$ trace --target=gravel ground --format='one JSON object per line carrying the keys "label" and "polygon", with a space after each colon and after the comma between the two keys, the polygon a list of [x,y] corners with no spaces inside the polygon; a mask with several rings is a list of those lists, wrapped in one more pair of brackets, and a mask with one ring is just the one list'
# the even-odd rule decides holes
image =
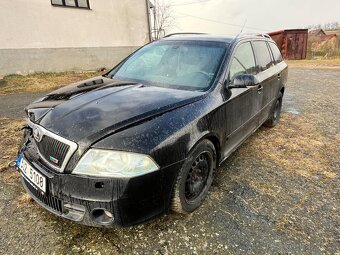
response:
{"label": "gravel ground", "polygon": [[[5,254],[200,254],[340,254],[340,192],[339,170],[340,166],[340,100],[340,70],[291,69],[289,81],[284,99],[284,110],[280,124],[272,129],[261,128],[222,165],[208,198],[199,210],[188,216],[172,214],[155,220],[143,225],[121,229],[100,229],[81,226],[54,216],[39,207],[27,197],[19,181],[17,173],[3,167],[0,173],[0,253]],[[7,146],[14,146],[15,139],[4,139]],[[12,157],[11,153],[0,151],[0,158]],[[9,120],[3,119],[2,125],[3,131],[10,124]],[[1,111],[4,105],[0,103]]]}
{"label": "gravel ground", "polygon": [[13,119],[18,118],[22,118],[26,115],[23,109],[29,104],[40,97],[46,94],[47,93],[17,93],[19,94],[1,95],[0,96],[0,117],[10,118]]}

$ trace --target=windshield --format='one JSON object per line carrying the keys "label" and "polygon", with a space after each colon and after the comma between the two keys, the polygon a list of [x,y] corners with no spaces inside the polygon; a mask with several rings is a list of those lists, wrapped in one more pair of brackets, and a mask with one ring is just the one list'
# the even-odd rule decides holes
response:
{"label": "windshield", "polygon": [[210,87],[214,80],[224,54],[226,50],[226,43],[208,42],[186,41],[165,41],[150,44],[142,48],[135,53],[109,73],[109,77],[122,80],[130,80],[148,85],[158,86],[170,88],[197,90],[205,90]]}

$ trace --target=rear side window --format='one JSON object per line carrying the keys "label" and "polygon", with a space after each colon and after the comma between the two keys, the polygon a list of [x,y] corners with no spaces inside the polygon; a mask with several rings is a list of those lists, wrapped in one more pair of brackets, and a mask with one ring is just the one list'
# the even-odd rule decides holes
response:
{"label": "rear side window", "polygon": [[272,64],[272,59],[267,45],[265,41],[254,41],[253,44],[256,57],[257,61],[257,65],[258,69],[259,72],[264,71],[271,67],[273,63]]}
{"label": "rear side window", "polygon": [[247,42],[242,44],[237,48],[230,67],[229,79],[230,79],[231,83],[237,75],[242,74],[256,74],[255,60],[252,47],[250,43],[251,42]]}
{"label": "rear side window", "polygon": [[269,45],[273,54],[274,59],[276,63],[279,63],[283,61],[283,59],[280,51],[277,46],[273,43],[269,43]]}

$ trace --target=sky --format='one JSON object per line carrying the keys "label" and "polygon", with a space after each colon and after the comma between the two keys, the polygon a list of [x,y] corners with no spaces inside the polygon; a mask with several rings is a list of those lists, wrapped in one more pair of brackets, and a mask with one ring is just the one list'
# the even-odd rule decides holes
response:
{"label": "sky", "polygon": [[296,28],[302,28],[309,25],[318,24],[322,24],[336,21],[340,23],[340,0],[159,0],[162,1],[168,1],[171,3],[176,22],[170,32],[202,32],[220,34],[235,34],[239,33],[244,25],[243,32],[260,32],[264,33],[283,29]]}

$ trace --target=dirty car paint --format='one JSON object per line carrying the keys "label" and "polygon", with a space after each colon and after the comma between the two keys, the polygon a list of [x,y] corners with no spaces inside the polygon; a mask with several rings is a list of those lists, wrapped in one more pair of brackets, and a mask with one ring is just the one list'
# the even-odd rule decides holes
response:
{"label": "dirty car paint", "polygon": [[[259,93],[259,86],[233,89],[228,89],[225,82],[233,52],[236,46],[245,41],[260,40],[256,37],[235,39],[213,38],[225,43],[228,48],[212,86],[206,91],[196,91],[155,87],[127,81],[113,80],[104,76],[73,84],[52,93],[28,106],[26,110],[30,118],[37,113],[38,118],[32,118],[31,121],[58,135],[76,143],[78,147],[70,159],[63,173],[56,173],[41,162],[33,139],[28,137],[32,144],[22,151],[27,159],[35,164],[39,171],[49,178],[48,182],[50,195],[61,199],[66,203],[74,203],[84,206],[86,211],[81,223],[98,226],[87,213],[99,206],[108,208],[114,213],[115,221],[114,225],[127,226],[143,222],[169,211],[169,207],[173,185],[178,172],[191,149],[202,139],[209,139],[215,146],[217,153],[217,166],[221,164],[233,151],[267,119],[279,92],[283,92],[287,77],[287,66],[284,62],[274,65],[264,73],[257,74],[264,92]],[[90,148],[104,149],[133,152],[150,155],[160,167],[159,171],[138,178],[126,179],[111,179],[76,176],[72,172],[79,160]],[[184,40],[196,40],[190,37]],[[275,76],[280,73],[280,80]],[[262,96],[266,92],[267,99]],[[205,37],[196,39],[206,40]]]}

